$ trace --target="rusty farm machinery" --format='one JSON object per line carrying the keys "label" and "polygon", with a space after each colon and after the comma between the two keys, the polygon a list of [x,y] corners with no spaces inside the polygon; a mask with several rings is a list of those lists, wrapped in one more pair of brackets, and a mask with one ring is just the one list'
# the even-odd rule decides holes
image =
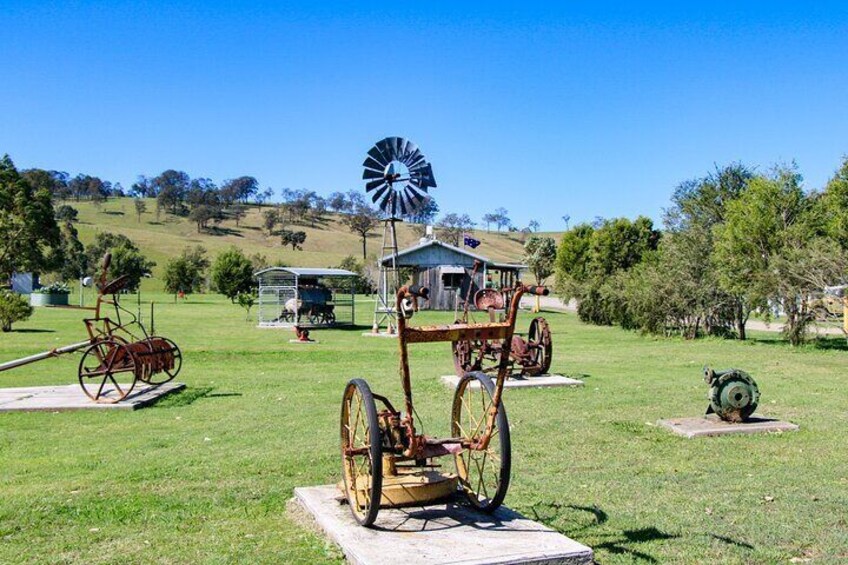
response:
{"label": "rusty farm machinery", "polygon": [[[531,321],[526,338],[513,333],[508,351],[509,375],[517,367],[522,376],[537,376],[547,373],[550,368],[552,357],[552,338],[550,328],[544,317],[536,317]],[[451,345],[456,373],[461,378],[465,373],[474,371],[491,372],[498,371],[502,356],[503,343],[488,339],[454,340]],[[490,324],[498,320],[498,311],[503,312],[501,317],[510,318],[518,308],[518,302],[511,300],[521,286],[519,282],[518,287],[499,290],[488,288],[478,290],[474,297],[474,305],[477,311],[487,312]],[[457,323],[468,323],[470,318],[471,295],[473,284],[469,284],[462,313],[457,319]],[[480,261],[475,261],[471,276],[472,282],[477,271],[481,265]]]}
{"label": "rusty farm machinery", "polygon": [[129,395],[139,381],[151,385],[161,385],[173,379],[181,370],[182,358],[180,348],[169,338],[151,335],[136,315],[120,305],[118,295],[129,284],[129,276],[123,275],[111,281],[106,280],[112,256],[107,253],[103,259],[96,304],[92,309],[95,317],[83,319],[89,338],[84,341],[23,358],[0,364],[0,372],[49,358],[84,350],[78,368],[78,379],[83,392],[92,400],[99,403],[113,403],[121,401]]}
{"label": "rusty farm machinery", "polygon": [[[510,309],[504,321],[412,327],[407,322],[418,308],[418,299],[428,299],[428,288],[413,285],[401,287],[397,292],[395,304],[398,314],[398,336],[400,355],[400,376],[404,396],[402,411],[395,408],[386,397],[373,393],[364,379],[353,379],[346,386],[342,401],[340,430],[343,479],[341,485],[355,520],[365,527],[373,524],[381,507],[420,504],[454,494],[460,486],[472,507],[485,512],[492,512],[501,505],[508,490],[511,468],[510,430],[502,400],[502,391],[511,365],[510,358],[519,299],[525,293],[547,295],[547,288],[518,285],[512,293]],[[416,427],[409,362],[409,346],[417,343],[479,341],[499,342],[497,373],[494,382],[486,373],[478,371],[465,373],[458,382],[452,404],[450,438],[436,438],[420,433]],[[456,473],[443,472],[437,460],[446,456],[453,457]]]}

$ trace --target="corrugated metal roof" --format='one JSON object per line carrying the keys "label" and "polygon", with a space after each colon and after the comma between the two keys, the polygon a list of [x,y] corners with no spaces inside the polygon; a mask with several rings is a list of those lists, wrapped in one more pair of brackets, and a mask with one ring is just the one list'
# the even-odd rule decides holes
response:
{"label": "corrugated metal roof", "polygon": [[[485,257],[454,246],[438,240],[433,239],[418,244],[400,251],[398,253],[397,257],[399,258],[430,246],[440,246],[475,259],[477,259],[487,264],[492,263],[489,259]],[[391,255],[382,257],[382,262],[385,264],[391,262]]]}
{"label": "corrugated metal roof", "polygon": [[333,268],[307,268],[285,267],[271,267],[254,273],[254,276],[258,276],[264,273],[271,272],[287,272],[299,277],[309,276],[316,277],[354,277],[358,275],[348,270]]}

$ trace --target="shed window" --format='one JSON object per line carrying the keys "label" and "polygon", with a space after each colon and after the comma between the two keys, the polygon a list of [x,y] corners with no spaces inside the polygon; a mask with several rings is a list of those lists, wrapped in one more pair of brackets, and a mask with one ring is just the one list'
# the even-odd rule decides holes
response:
{"label": "shed window", "polygon": [[464,276],[464,274],[454,273],[442,273],[442,284],[444,288],[449,289],[453,289],[461,287]]}

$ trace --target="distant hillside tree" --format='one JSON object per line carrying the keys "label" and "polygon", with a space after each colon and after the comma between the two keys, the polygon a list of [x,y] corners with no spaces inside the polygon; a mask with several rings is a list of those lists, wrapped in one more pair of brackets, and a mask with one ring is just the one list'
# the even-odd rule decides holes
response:
{"label": "distant hillside tree", "polygon": [[147,208],[146,203],[142,198],[134,198],[134,206],[137,217],[137,222],[140,223],[141,221],[141,217],[145,212]]}
{"label": "distant hillside tree", "polygon": [[351,232],[360,235],[362,242],[362,251],[363,259],[367,259],[367,237],[379,224],[379,219],[378,212],[373,208],[367,205],[363,205],[356,208],[354,212],[344,217],[341,221]]}
{"label": "distant hillside tree", "polygon": [[57,221],[69,222],[73,222],[78,221],[78,210],[68,205],[61,205],[55,209],[55,216]]}
{"label": "distant hillside tree", "polygon": [[474,228],[475,224],[467,214],[448,213],[439,220],[436,225],[438,229],[439,235],[444,241],[458,247],[461,243],[463,233]]}
{"label": "distant hillside tree", "polygon": [[246,204],[250,199],[255,197],[259,192],[259,184],[256,178],[249,176],[242,176],[237,178],[226,180],[221,187],[221,194],[223,199],[226,204],[231,204],[238,201]]}
{"label": "distant hillside tree", "polygon": [[151,181],[155,188],[157,195],[157,201],[163,209],[168,210],[175,215],[179,215],[183,213],[184,204],[190,187],[190,178],[188,174],[184,172],[175,170],[166,170],[156,177]]}
{"label": "distant hillside tree", "polygon": [[49,171],[41,169],[29,169],[21,172],[21,174],[30,184],[36,191],[43,189],[47,190],[55,200],[64,200],[70,197],[68,185],[70,178],[68,173],[56,171]]}
{"label": "distant hillside tree", "polygon": [[302,250],[302,247],[306,240],[307,234],[303,231],[282,230],[280,233],[281,237],[281,242],[284,247],[291,246],[293,250]]}

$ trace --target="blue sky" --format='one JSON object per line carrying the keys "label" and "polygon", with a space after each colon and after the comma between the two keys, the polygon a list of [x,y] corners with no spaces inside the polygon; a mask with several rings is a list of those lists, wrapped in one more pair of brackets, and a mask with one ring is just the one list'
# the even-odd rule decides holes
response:
{"label": "blue sky", "polygon": [[653,3],[643,6],[599,2],[515,3],[480,2],[382,3],[260,3],[12,2],[0,2],[0,153],[9,153],[20,168],[40,167],[93,174],[129,186],[137,176],[174,168],[217,181],[250,173],[264,186],[314,189],[321,192],[362,188],[360,164],[372,143],[390,134],[415,140],[431,161],[439,187],[432,192],[443,211],[468,212],[474,219],[499,206],[506,207],[519,227],[536,218],[547,229],[561,229],[564,213],[576,220],[644,214],[659,220],[675,184],[737,159],[764,171],[775,163],[796,160],[809,188],[821,188],[848,151],[848,3],[754,2]]}

